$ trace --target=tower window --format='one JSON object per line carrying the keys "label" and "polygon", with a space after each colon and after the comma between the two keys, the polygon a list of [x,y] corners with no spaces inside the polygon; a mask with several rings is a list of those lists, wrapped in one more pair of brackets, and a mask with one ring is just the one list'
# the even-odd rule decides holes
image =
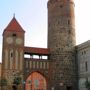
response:
{"label": "tower window", "polygon": [[84,51],[84,54],[86,54],[86,51]]}
{"label": "tower window", "polygon": [[16,34],[14,33],[11,35],[14,37],[16,37]]}
{"label": "tower window", "polygon": [[13,53],[11,51],[11,57],[13,57]]}
{"label": "tower window", "polygon": [[88,71],[88,65],[86,61],[85,64],[85,70]]}
{"label": "tower window", "polygon": [[60,8],[64,7],[62,6],[64,5],[60,5]]}
{"label": "tower window", "polygon": [[67,86],[67,89],[65,90],[72,90],[72,86]]}
{"label": "tower window", "polygon": [[10,58],[14,57],[13,56],[13,50],[11,50],[10,53]]}
{"label": "tower window", "polygon": [[70,20],[68,20],[68,25],[70,25]]}
{"label": "tower window", "polygon": [[71,34],[71,30],[69,30],[68,33]]}
{"label": "tower window", "polygon": [[83,51],[82,54],[83,56]]}

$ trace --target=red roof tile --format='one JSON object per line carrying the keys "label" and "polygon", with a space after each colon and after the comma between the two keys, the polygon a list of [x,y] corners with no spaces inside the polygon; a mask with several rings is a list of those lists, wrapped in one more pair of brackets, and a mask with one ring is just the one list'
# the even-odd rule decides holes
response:
{"label": "red roof tile", "polygon": [[25,32],[18,22],[14,16],[13,18],[6,28],[5,28],[4,32],[8,31],[11,32],[15,31],[16,32]]}
{"label": "red roof tile", "polygon": [[40,48],[30,47],[24,47],[24,52],[26,53],[35,54],[39,54],[48,55],[49,53],[49,49],[44,48]]}

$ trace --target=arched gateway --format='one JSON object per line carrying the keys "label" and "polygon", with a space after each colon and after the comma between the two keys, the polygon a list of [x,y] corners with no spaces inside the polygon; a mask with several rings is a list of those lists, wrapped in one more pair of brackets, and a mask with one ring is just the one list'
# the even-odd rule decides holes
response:
{"label": "arched gateway", "polygon": [[[25,50],[25,55],[29,55],[29,57],[25,57],[24,60],[25,58],[24,66],[25,64],[24,73],[25,75],[24,76],[25,86],[25,90],[48,90],[49,86],[48,88],[49,84],[48,86],[49,83],[47,84],[49,77],[49,69],[50,59],[49,61],[48,56],[50,54],[47,53],[47,49],[34,48],[30,48],[26,47]],[[31,53],[34,51],[37,50],[38,52]],[[43,49],[43,53],[42,51]],[[46,60],[45,58],[46,56]]]}
{"label": "arched gateway", "polygon": [[26,80],[25,89],[26,90],[47,90],[47,85],[46,78],[41,74],[37,72],[34,72],[30,74]]}

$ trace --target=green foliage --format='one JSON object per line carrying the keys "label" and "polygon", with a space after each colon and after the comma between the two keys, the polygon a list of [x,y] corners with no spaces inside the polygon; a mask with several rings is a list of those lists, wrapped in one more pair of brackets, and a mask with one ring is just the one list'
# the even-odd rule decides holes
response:
{"label": "green foliage", "polygon": [[21,82],[21,77],[16,77],[14,80],[13,84],[19,85]]}
{"label": "green foliage", "polygon": [[89,90],[90,90],[90,81],[86,81],[85,84],[86,88]]}
{"label": "green foliage", "polygon": [[0,80],[0,87],[1,85],[1,78]]}
{"label": "green foliage", "polygon": [[7,80],[5,79],[1,79],[0,82],[0,86],[6,86],[7,84]]}
{"label": "green foliage", "polygon": [[30,85],[32,83],[30,79],[28,82]]}

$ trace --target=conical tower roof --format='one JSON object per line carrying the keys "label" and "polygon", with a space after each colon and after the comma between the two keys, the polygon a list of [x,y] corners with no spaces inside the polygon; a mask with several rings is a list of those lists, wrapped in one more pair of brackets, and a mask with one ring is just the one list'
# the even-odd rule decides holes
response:
{"label": "conical tower roof", "polygon": [[21,26],[18,22],[14,16],[13,18],[5,29],[4,32],[25,32]]}

